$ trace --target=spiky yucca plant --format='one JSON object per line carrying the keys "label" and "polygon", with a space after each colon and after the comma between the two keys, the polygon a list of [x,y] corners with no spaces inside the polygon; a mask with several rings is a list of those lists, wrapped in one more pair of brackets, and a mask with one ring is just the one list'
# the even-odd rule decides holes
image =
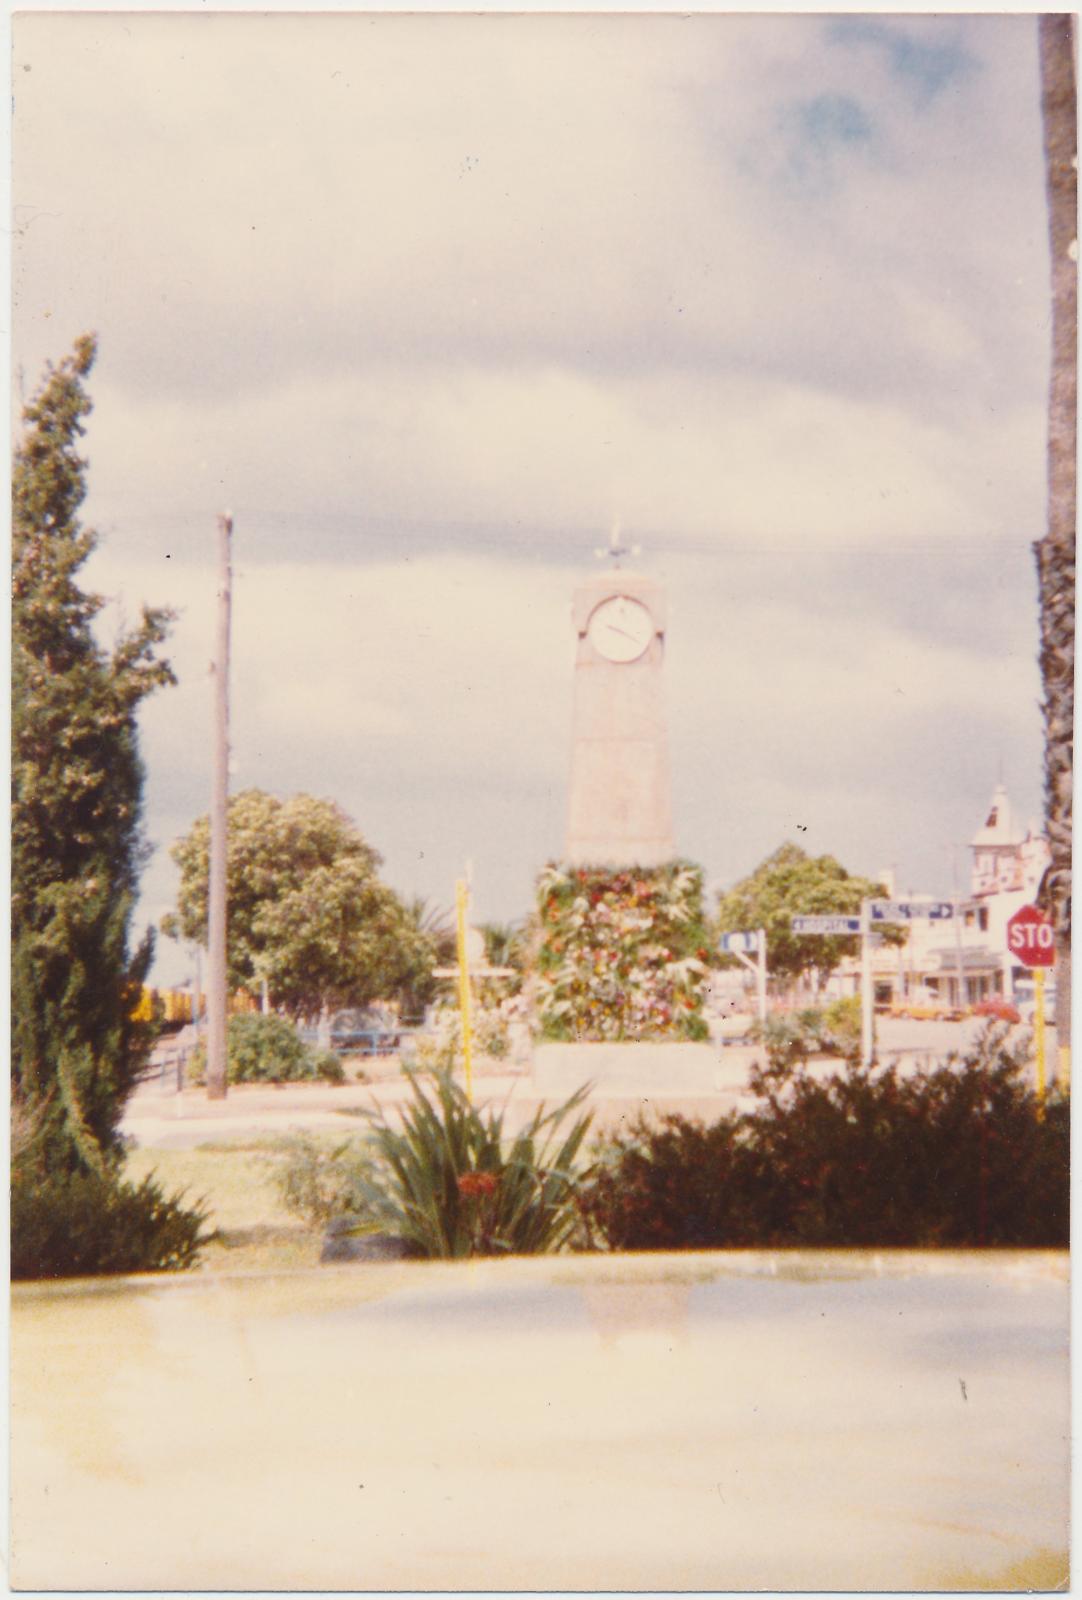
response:
{"label": "spiky yucca plant", "polygon": [[504,1136],[505,1111],[488,1108],[480,1112],[448,1072],[434,1075],[434,1098],[429,1097],[417,1076],[410,1079],[412,1102],[403,1109],[400,1128],[389,1121],[382,1106],[367,1113],[371,1131],[371,1161],[354,1180],[352,1202],[358,1210],[357,1232],[388,1231],[407,1241],[420,1256],[454,1258],[484,1255],[550,1253],[567,1244],[579,1225],[575,1194],[583,1173],[577,1162],[592,1118],[589,1112],[577,1118],[562,1139],[559,1131],[586,1098],[585,1087],[552,1111],[541,1106],[513,1140]]}

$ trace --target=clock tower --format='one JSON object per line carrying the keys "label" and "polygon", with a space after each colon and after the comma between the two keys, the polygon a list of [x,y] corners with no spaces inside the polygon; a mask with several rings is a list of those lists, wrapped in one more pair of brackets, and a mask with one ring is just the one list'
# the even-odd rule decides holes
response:
{"label": "clock tower", "polygon": [[631,553],[614,532],[606,554],[614,566],[582,582],[574,592],[572,612],[576,648],[566,861],[575,866],[654,867],[674,858],[668,755],[662,673],[666,619],[664,588],[653,578],[620,569],[621,558]]}

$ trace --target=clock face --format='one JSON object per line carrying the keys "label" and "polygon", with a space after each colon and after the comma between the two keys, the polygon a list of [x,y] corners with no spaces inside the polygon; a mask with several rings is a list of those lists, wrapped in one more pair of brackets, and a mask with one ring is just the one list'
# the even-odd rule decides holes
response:
{"label": "clock face", "polygon": [[588,636],[595,649],[606,659],[615,663],[627,663],[638,659],[649,646],[654,630],[653,620],[647,608],[639,602],[627,596],[613,596],[600,604],[592,613],[587,630]]}

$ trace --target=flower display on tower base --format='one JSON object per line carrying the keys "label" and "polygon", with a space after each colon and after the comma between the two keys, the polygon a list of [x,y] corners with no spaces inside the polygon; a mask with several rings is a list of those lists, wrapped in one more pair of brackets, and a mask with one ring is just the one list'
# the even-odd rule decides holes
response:
{"label": "flower display on tower base", "polygon": [[534,990],[541,1039],[554,1042],[705,1040],[709,1033],[703,1015],[703,988],[709,965],[710,943],[702,906],[702,873],[694,864],[679,860],[655,868],[586,867],[549,864],[538,879],[538,914],[541,934]]}

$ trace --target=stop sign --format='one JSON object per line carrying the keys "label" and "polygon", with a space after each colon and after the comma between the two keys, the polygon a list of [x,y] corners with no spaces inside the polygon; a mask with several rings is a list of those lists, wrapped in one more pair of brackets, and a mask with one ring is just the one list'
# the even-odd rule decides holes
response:
{"label": "stop sign", "polygon": [[1055,945],[1052,925],[1040,910],[1034,905],[1024,905],[1008,921],[1006,926],[1008,949],[1024,965],[1031,968],[1052,966],[1055,961]]}

